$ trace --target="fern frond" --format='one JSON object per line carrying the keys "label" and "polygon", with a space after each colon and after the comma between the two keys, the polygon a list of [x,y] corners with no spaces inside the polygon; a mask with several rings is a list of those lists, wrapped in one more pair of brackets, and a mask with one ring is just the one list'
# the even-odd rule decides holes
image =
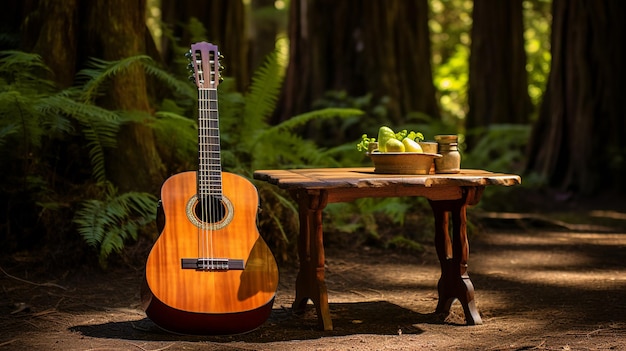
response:
{"label": "fern frond", "polygon": [[136,241],[138,230],[142,227],[153,221],[156,215],[156,198],[152,195],[147,193],[131,192],[117,195],[114,189],[110,188],[109,193],[104,200],[91,199],[82,202],[82,206],[76,213],[73,221],[77,227],[77,230],[85,242],[90,246],[99,249],[100,264],[105,266],[107,257],[113,252],[120,252],[124,247],[125,241],[132,239]]}
{"label": "fern frond", "polygon": [[463,154],[463,161],[464,167],[470,168],[472,167],[486,169],[499,172],[516,173],[521,171],[514,168],[523,165],[526,145],[530,136],[531,126],[527,125],[501,124],[495,124],[484,128],[477,128],[468,132],[468,135],[481,135],[480,139],[470,152]]}
{"label": "fern frond", "polygon": [[92,166],[93,176],[97,182],[102,182],[106,181],[105,165],[105,148],[114,148],[117,144],[117,136],[120,126],[123,121],[119,114],[113,111],[110,111],[97,106],[79,102],[61,94],[57,94],[40,100],[36,107],[43,113],[50,115],[66,115],[76,120],[82,127],[81,131],[88,142],[89,155]]}
{"label": "fern frond", "polygon": [[151,125],[154,131],[158,143],[164,151],[172,154],[175,159],[183,161],[189,164],[197,164],[197,143],[198,129],[196,121],[172,112],[160,111],[155,113],[155,118]]}
{"label": "fern frond", "polygon": [[88,68],[81,70],[77,75],[79,82],[84,82],[82,96],[81,100],[86,102],[91,101],[96,97],[104,84],[113,77],[120,74],[137,65],[141,66],[146,74],[150,75],[163,82],[177,93],[190,99],[194,99],[196,95],[196,90],[186,81],[177,78],[168,72],[158,67],[152,59],[146,55],[137,55],[114,61],[108,61],[96,58],[91,58],[88,62]]}
{"label": "fern frond", "polygon": [[85,137],[88,141],[89,155],[94,179],[98,182],[102,182],[106,181],[105,160],[105,148],[109,147],[111,148],[116,146],[116,140],[115,138],[119,129],[119,124],[112,121],[106,124],[99,123],[92,120],[81,121],[83,127],[82,131]]}
{"label": "fern frond", "polygon": [[9,125],[2,126],[0,129],[0,147],[1,147],[7,142],[8,136],[12,135],[13,134],[17,134],[19,127],[15,124],[7,124]]}
{"label": "fern frond", "polygon": [[43,92],[53,92],[57,88],[53,81],[46,79],[50,74],[50,69],[45,64],[40,56],[35,54],[18,51],[2,51],[0,54],[0,76],[6,84],[1,84],[0,86],[9,88],[7,90],[15,89],[25,94],[31,95],[35,98]]}
{"label": "fern frond", "polygon": [[32,96],[25,94],[21,91],[14,90],[10,90],[0,93],[0,124],[11,124],[15,125],[20,136],[19,145],[25,148],[36,147],[40,147],[42,136],[46,133],[41,124],[41,117],[37,112],[33,105]]}
{"label": "fern frond", "polygon": [[112,229],[99,245],[100,249],[99,252],[99,263],[101,267],[106,268],[107,266],[107,259],[109,255],[113,252],[121,252],[124,246],[124,237],[119,234],[124,233],[123,228],[112,228]]}
{"label": "fern frond", "polygon": [[323,108],[325,109],[315,110],[294,116],[271,128],[272,129],[292,129],[298,126],[302,126],[313,120],[321,120],[335,118],[347,118],[365,114],[362,110],[349,108]]}
{"label": "fern frond", "polygon": [[243,117],[240,121],[240,128],[249,136],[241,140],[248,149],[258,133],[267,127],[267,119],[275,109],[277,101],[279,97],[284,75],[277,59],[277,53],[275,52],[267,56],[264,63],[255,72],[253,76],[251,85],[245,97],[245,107],[243,113]]}
{"label": "fern frond", "polygon": [[264,169],[281,165],[283,166],[288,165],[291,167],[313,165],[338,166],[337,161],[331,157],[332,155],[323,153],[316,144],[309,140],[305,140],[290,131],[294,128],[305,125],[312,120],[321,120],[339,117],[344,118],[352,117],[364,113],[360,110],[356,109],[330,108],[325,109],[313,111],[298,115],[275,126],[259,131],[255,139],[250,142],[250,153],[257,148],[261,148],[265,151],[255,156],[252,165],[254,169]]}
{"label": "fern frond", "polygon": [[51,71],[45,64],[41,56],[37,54],[14,50],[7,50],[5,51],[0,51],[0,74],[7,73],[15,73],[26,72],[35,69],[42,69],[40,70]]}
{"label": "fern frond", "polygon": [[174,76],[168,72],[156,66],[153,61],[142,61],[141,62],[145,70],[146,74],[153,76],[159,80],[165,83],[168,87],[172,88],[175,92],[184,96],[190,99],[195,99],[197,91],[188,81],[179,79]]}
{"label": "fern frond", "polygon": [[105,235],[105,229],[115,223],[111,218],[103,215],[106,213],[106,204],[102,201],[93,199],[91,200],[86,200],[82,202],[82,208],[78,210],[75,214],[74,222],[77,226],[78,232],[87,244],[92,247],[97,247],[102,242]]}
{"label": "fern frond", "polygon": [[91,58],[88,62],[88,68],[78,71],[77,78],[79,82],[84,83],[81,101],[85,102],[93,101],[98,94],[102,86],[113,77],[131,68],[135,65],[146,61],[151,62],[152,60],[148,55],[137,55],[115,61],[108,61],[96,58]]}

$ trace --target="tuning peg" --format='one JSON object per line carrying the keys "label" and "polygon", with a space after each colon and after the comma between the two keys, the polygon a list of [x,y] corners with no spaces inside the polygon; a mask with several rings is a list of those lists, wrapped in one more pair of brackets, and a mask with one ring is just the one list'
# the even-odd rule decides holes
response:
{"label": "tuning peg", "polygon": [[191,75],[193,76],[189,76],[188,79],[190,81],[195,83],[195,76]]}
{"label": "tuning peg", "polygon": [[192,55],[192,51],[190,50],[188,51],[183,55],[187,58],[190,59],[191,59]]}
{"label": "tuning peg", "polygon": [[194,71],[194,67],[193,63],[189,62],[187,66],[188,71],[192,72]]}

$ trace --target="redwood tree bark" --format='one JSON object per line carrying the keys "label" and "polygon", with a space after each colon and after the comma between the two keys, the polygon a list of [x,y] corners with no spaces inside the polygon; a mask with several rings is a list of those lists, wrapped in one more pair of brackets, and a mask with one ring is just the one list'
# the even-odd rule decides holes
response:
{"label": "redwood tree bark", "polygon": [[[73,84],[76,72],[84,67],[89,58],[94,57],[106,60],[116,60],[146,53],[146,40],[150,39],[145,22],[146,0],[115,0],[82,2],[77,0],[58,1],[52,0],[42,0],[19,3],[22,14],[20,49],[40,54],[45,63],[51,68],[51,79],[57,83],[59,87],[64,88]],[[157,151],[152,129],[143,123],[133,123],[123,127],[119,134],[118,147],[109,154],[107,160],[107,177],[122,191],[134,190],[156,192],[164,177],[163,165]],[[97,104],[113,110],[142,111],[149,114],[152,110],[148,98],[146,77],[142,68],[136,64],[123,74],[114,76],[104,95]]]}
{"label": "redwood tree bark", "polygon": [[[116,60],[146,53],[145,0],[108,0],[89,2],[84,11],[85,50],[88,56],[101,58],[107,60]],[[122,127],[119,136],[117,148],[109,153],[107,161],[107,176],[123,191],[134,190],[156,192],[165,176],[162,163],[156,147],[153,130],[144,123],[132,123]],[[144,71],[138,64],[121,74],[114,77],[104,98],[99,103],[111,109],[151,112],[151,107],[148,99],[146,77]]]}
{"label": "redwood tree bark", "polygon": [[626,79],[624,64],[626,60],[626,23],[622,17],[626,10],[626,2],[615,0],[594,1],[576,0],[553,0],[552,48],[552,65],[546,92],[538,120],[534,126],[528,151],[528,171],[533,171],[545,177],[551,186],[564,190],[586,194],[604,191],[625,191],[624,180],[626,176],[626,118],[626,110],[621,86]]}
{"label": "redwood tree bark", "polygon": [[77,0],[60,1],[48,0],[43,0],[38,2],[26,1],[20,4],[21,8],[15,12],[22,12],[21,20],[20,49],[39,54],[51,71],[48,78],[56,82],[59,87],[66,88],[73,84],[78,63],[78,5]]}
{"label": "redwood tree bark", "polygon": [[434,116],[439,116],[432,76],[430,57],[430,42],[428,26],[428,3],[424,0],[373,0],[369,1],[349,0],[340,1],[326,0],[293,0],[290,5],[289,37],[290,41],[290,56],[281,103],[275,121],[286,120],[292,116],[310,110],[313,103],[327,91],[345,91],[351,96],[361,96],[371,92],[375,99],[390,98],[387,107],[392,123],[402,123],[407,112],[419,111]]}
{"label": "redwood tree bark", "polygon": [[522,0],[503,1],[499,0],[474,0],[471,52],[469,74],[468,105],[469,109],[466,121],[466,128],[470,130],[492,124],[505,123],[528,124],[532,106],[528,92],[528,82],[527,78],[522,6]]}

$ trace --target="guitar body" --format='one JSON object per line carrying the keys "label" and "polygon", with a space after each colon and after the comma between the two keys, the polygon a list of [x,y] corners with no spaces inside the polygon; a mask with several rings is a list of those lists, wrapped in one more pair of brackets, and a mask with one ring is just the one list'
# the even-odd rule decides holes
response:
{"label": "guitar body", "polygon": [[[261,325],[270,315],[278,283],[278,269],[272,253],[259,234],[256,225],[258,206],[258,194],[253,184],[243,177],[222,171],[222,180],[224,212],[214,223],[198,217],[195,209],[198,205],[196,171],[191,171],[172,176],[163,184],[161,192],[162,220],[158,221],[161,233],[150,252],[146,265],[145,283],[142,300],[147,316],[159,326],[168,331],[185,334],[219,335],[243,333],[254,329]],[[194,263],[201,258],[229,259],[243,261],[242,267],[232,269],[225,267],[205,268],[183,267],[183,258]]]}

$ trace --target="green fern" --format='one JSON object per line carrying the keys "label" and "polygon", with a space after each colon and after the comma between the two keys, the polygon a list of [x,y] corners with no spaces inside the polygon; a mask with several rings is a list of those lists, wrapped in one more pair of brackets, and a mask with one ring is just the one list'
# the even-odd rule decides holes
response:
{"label": "green fern", "polygon": [[111,78],[124,72],[143,61],[151,61],[151,57],[144,55],[138,55],[115,61],[107,61],[96,58],[92,58],[88,61],[87,68],[80,70],[77,75],[77,80],[82,86],[82,96],[81,101],[86,102],[93,102],[97,96],[101,93],[102,88]]}
{"label": "green fern", "polygon": [[[102,182],[106,181],[105,165],[105,149],[117,147],[117,136],[121,124],[125,121],[120,114],[92,105],[76,101],[62,94],[57,94],[43,99],[38,102],[37,106],[41,112],[53,118],[56,116],[67,116],[71,118],[80,125],[82,134],[88,142],[89,157],[91,162],[93,175],[94,179],[98,182]],[[62,126],[63,131],[69,131],[69,126]]]}
{"label": "green fern", "polygon": [[267,128],[267,118],[274,112],[278,99],[284,78],[284,74],[278,62],[278,57],[276,51],[268,56],[264,62],[255,72],[252,78],[252,82],[248,92],[245,97],[245,107],[243,113],[244,118],[242,121],[240,132],[246,133],[249,137],[242,140],[248,149],[254,143],[255,135]]}
{"label": "green fern", "polygon": [[[52,219],[55,223],[65,220],[72,221],[83,239],[88,245],[98,249],[101,265],[105,266],[107,258],[112,252],[120,252],[128,240],[136,240],[140,228],[155,220],[156,200],[152,195],[133,192],[118,194],[107,181],[105,158],[105,151],[116,147],[118,134],[122,124],[140,119],[150,121],[173,120],[172,115],[160,114],[157,118],[129,111],[111,111],[92,104],[111,78],[138,64],[149,74],[163,81],[177,94],[190,101],[194,89],[155,66],[152,60],[144,56],[133,57],[113,62],[92,59],[91,65],[79,73],[81,85],[60,90],[51,82],[42,78],[42,72],[49,71],[38,55],[14,51],[0,52],[0,133],[0,158],[22,173],[2,173],[2,190],[12,191],[16,188],[29,192],[27,197],[20,196],[19,201],[32,203],[21,206],[39,207],[44,214],[62,210],[74,205],[77,194],[89,194],[87,199],[77,204],[79,209],[72,218]],[[59,156],[54,154],[65,147],[75,150],[84,150],[91,163],[92,179],[60,179],[54,168]],[[23,167],[12,166],[17,163],[27,165]],[[104,184],[93,189],[93,183]],[[194,128],[193,123],[187,123],[187,127]],[[86,145],[77,145],[84,140]]]}
{"label": "green fern", "polygon": [[[244,94],[234,91],[234,81],[227,79],[219,86],[220,128],[222,161],[224,169],[251,178],[253,171],[258,169],[339,166],[333,154],[321,148],[312,141],[305,139],[295,130],[314,120],[346,119],[360,116],[363,112],[358,109],[332,108],[315,110],[291,118],[275,126],[271,126],[268,121],[275,109],[283,82],[283,72],[276,54],[271,54],[255,72],[249,90]],[[265,229],[265,236],[279,257],[285,259],[292,257],[296,246],[294,238],[297,234],[297,207],[292,199],[283,191],[269,184],[258,182],[257,186],[264,210],[260,222],[260,227]]]}
{"label": "green fern", "polygon": [[472,148],[471,152],[463,154],[462,164],[464,168],[479,168],[497,172],[514,173],[519,173],[523,170],[526,145],[530,137],[531,126],[527,125],[499,124],[501,125],[494,125],[469,131],[470,135],[474,134],[481,135],[479,142]]}
{"label": "green fern", "polygon": [[94,101],[108,81],[114,77],[124,73],[134,67],[140,67],[144,70],[146,74],[151,75],[165,83],[165,85],[173,89],[176,93],[188,96],[192,95],[194,91],[193,87],[179,79],[176,78],[164,70],[155,65],[154,61],[148,55],[137,55],[114,61],[108,61],[96,58],[91,58],[87,65],[88,67],[80,71],[77,76],[79,82],[83,84],[82,91],[82,101],[87,102]]}
{"label": "green fern", "polygon": [[18,129],[17,125],[13,124],[7,124],[9,125],[5,125],[0,128],[0,147],[1,147],[7,142],[8,136],[15,134],[17,134],[18,130]]}
{"label": "green fern", "polygon": [[232,90],[232,83],[227,81],[220,85],[219,99],[222,142],[222,150],[230,150],[233,154],[232,163],[228,163],[229,159],[224,160],[225,165],[251,178],[253,170],[281,167],[326,166],[337,165],[336,161],[323,152],[315,143],[304,138],[294,131],[297,127],[301,127],[314,120],[350,118],[364,114],[360,109],[330,108],[311,111],[291,118],[275,126],[270,126],[268,121],[276,106],[283,80],[283,73],[276,54],[268,55],[265,61],[255,72],[249,90],[243,95]]}
{"label": "green fern", "polygon": [[[160,111],[155,113],[155,118],[151,124],[160,147],[160,152],[163,158],[181,164],[184,170],[193,169],[197,164],[197,153],[198,149],[197,144],[198,129],[196,121],[177,113],[165,111]],[[174,165],[169,165],[175,168],[173,171],[182,171]]]}
{"label": "green fern", "polygon": [[81,208],[75,214],[73,221],[76,225],[79,234],[88,245],[99,250],[99,262],[101,266],[106,267],[109,255],[114,252],[118,253],[122,251],[127,240],[137,240],[138,230],[151,222],[156,215],[156,198],[151,194],[135,192],[120,194],[111,186],[107,185],[107,194],[103,200],[92,199],[84,201]]}

